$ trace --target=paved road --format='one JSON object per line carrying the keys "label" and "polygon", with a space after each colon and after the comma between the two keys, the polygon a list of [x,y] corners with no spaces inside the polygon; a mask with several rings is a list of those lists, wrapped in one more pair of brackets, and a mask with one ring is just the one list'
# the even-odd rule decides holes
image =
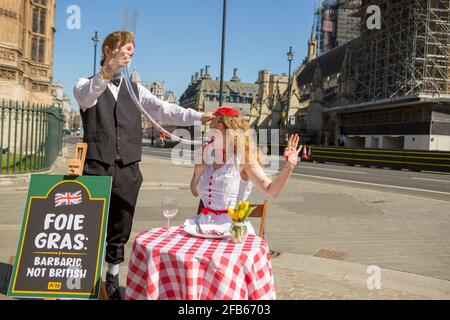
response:
{"label": "paved road", "polygon": [[[293,176],[299,178],[309,178],[315,180],[319,180],[340,185],[356,186],[372,190],[379,190],[434,199],[450,201],[450,174],[433,172],[417,172],[402,170],[398,170],[370,168],[337,164],[324,164],[307,162],[303,161],[295,170]],[[143,149],[144,154],[166,159],[171,157],[172,149],[163,149],[144,146]],[[189,158],[189,156],[184,155],[183,157]]]}
{"label": "paved road", "polygon": [[[309,169],[308,173],[318,178],[293,177],[284,192],[274,199],[270,199],[255,188],[252,197],[253,203],[260,203],[264,200],[271,200],[266,225],[266,238],[273,250],[282,252],[280,256],[273,259],[274,274],[279,299],[331,298],[336,299],[418,298],[426,293],[422,290],[416,290],[414,295],[401,289],[389,290],[385,284],[389,283],[386,272],[382,272],[382,290],[366,290],[367,265],[376,265],[382,268],[404,271],[450,281],[450,205],[450,200],[442,201],[413,196],[401,195],[386,188],[385,192],[366,189],[374,186],[360,188],[358,184],[322,179],[318,176],[323,172],[328,174],[334,171],[315,169]],[[190,194],[187,186],[192,175],[192,165],[169,165],[167,150],[144,148],[144,153],[153,153],[153,156],[144,156],[140,165],[145,180],[139,196],[133,227],[132,239],[138,232],[151,228],[164,226],[166,222],[161,212],[161,198],[169,195],[176,198],[180,206],[178,214],[172,221],[171,225],[180,225],[197,211],[198,200]],[[0,269],[16,251],[26,196],[26,183],[18,191],[13,191],[16,185],[0,189]],[[321,249],[342,254],[343,261],[328,259],[322,267],[306,263]],[[347,170],[373,171],[382,174],[401,174],[395,171],[311,164],[316,168]],[[362,264],[359,275],[361,281],[355,282],[355,277],[346,277],[352,272],[341,266],[347,262]],[[65,163],[61,163],[53,173],[67,172],[67,158]],[[127,264],[123,263],[121,270],[121,284],[125,283]],[[132,244],[132,240],[127,244],[126,255],[127,262]],[[422,280],[412,280],[408,278],[407,284],[421,284]],[[306,171],[310,163],[301,163],[300,169]],[[259,220],[251,221],[259,227]],[[291,260],[292,255],[300,258]],[[73,151],[69,144],[70,155]]]}

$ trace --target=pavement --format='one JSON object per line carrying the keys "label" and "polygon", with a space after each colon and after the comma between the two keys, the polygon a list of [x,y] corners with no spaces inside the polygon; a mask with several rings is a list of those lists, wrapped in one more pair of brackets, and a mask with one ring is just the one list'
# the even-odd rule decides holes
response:
{"label": "pavement", "polygon": [[[270,202],[266,228],[266,239],[274,253],[272,263],[278,299],[450,299],[450,201],[428,197],[424,194],[406,194],[390,189],[356,185],[343,182],[299,176],[292,176],[286,189],[275,199],[269,199],[256,189],[249,200],[253,203],[262,203],[266,198]],[[172,225],[181,225],[185,219],[195,214],[199,201],[190,194],[189,183],[192,173],[192,165],[188,163],[175,165],[170,160],[153,155],[144,155],[140,165],[144,180],[139,197],[133,226],[132,237],[144,230],[165,225],[165,220],[160,210],[161,197],[168,195],[176,197],[180,206],[178,215],[171,221]],[[3,280],[1,270],[5,270],[10,257],[15,253],[20,230],[27,190],[27,175],[17,178],[0,178],[0,288]],[[73,145],[68,144],[66,155],[59,160],[51,172],[56,174],[67,173],[67,158],[72,156]],[[121,284],[125,284],[127,265],[123,264],[120,271]],[[131,240],[126,247],[126,259],[128,259],[132,244]],[[326,167],[333,174],[332,169],[342,170],[342,167]],[[4,295],[4,287],[0,294],[0,299],[8,299]],[[383,175],[389,170],[376,169]],[[307,164],[300,162],[298,171]],[[434,178],[446,180],[447,176],[439,177]],[[258,221],[251,221],[257,227]]]}

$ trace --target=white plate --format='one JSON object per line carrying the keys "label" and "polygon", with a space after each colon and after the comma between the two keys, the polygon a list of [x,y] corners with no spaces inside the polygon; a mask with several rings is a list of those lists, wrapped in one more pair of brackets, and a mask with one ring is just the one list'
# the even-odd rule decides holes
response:
{"label": "white plate", "polygon": [[[196,225],[185,225],[184,227],[184,231],[194,236],[203,238],[220,239],[227,238],[231,237],[231,233],[227,230],[223,235],[201,234],[196,232]],[[205,232],[209,231],[214,230],[221,232],[222,231],[226,228],[213,225],[201,224],[201,229]]]}

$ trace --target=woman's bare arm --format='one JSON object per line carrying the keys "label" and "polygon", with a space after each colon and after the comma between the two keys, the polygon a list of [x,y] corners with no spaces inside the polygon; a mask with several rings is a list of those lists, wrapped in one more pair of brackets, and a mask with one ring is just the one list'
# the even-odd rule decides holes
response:
{"label": "woman's bare arm", "polygon": [[283,168],[277,178],[272,181],[266,174],[261,166],[257,162],[250,164],[244,164],[244,173],[248,176],[249,180],[253,182],[260,190],[272,197],[276,197],[280,193],[287,183],[288,179],[296,165],[298,160],[298,154],[301,148],[297,149],[300,138],[298,135],[294,135],[289,138],[288,145],[285,151],[284,155],[287,160]]}
{"label": "woman's bare arm", "polygon": [[204,165],[200,164],[201,165],[195,165],[194,169],[194,173],[192,179],[191,178],[190,189],[192,194],[196,197],[198,196],[197,187],[199,181],[204,169]]}

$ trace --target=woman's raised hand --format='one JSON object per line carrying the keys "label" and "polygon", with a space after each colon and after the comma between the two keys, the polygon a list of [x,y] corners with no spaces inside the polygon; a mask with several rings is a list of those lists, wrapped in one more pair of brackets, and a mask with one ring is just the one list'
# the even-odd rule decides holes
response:
{"label": "woman's raised hand", "polygon": [[299,146],[300,141],[301,139],[299,135],[298,134],[294,134],[289,137],[288,141],[288,145],[284,152],[284,157],[286,161],[291,167],[295,167],[298,161],[298,155],[302,148],[302,145]]}

